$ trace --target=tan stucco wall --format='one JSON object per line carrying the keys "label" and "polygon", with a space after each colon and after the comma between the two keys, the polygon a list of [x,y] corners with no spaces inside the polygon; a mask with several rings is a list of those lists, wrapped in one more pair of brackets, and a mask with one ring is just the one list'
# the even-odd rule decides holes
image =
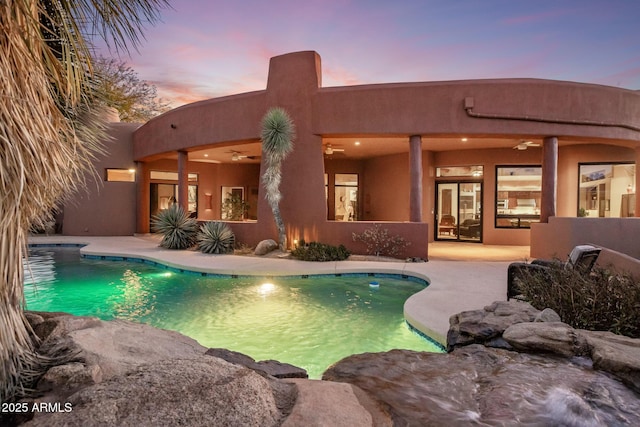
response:
{"label": "tan stucco wall", "polygon": [[636,280],[640,280],[640,259],[632,257],[623,253],[606,248],[603,248],[598,258],[596,266],[603,268],[616,271],[618,273],[632,275]]}
{"label": "tan stucco wall", "polygon": [[558,181],[563,184],[558,187],[557,206],[557,216],[576,217],[578,208],[578,195],[579,163],[610,162],[614,162],[635,161],[635,150],[623,147],[591,144],[585,145],[574,145],[562,147],[559,151],[558,160]]}
{"label": "tan stucco wall", "polygon": [[198,147],[234,141],[259,140],[260,121],[265,112],[266,96],[265,92],[261,91],[198,102],[180,107],[151,120],[143,126],[144,130],[135,134],[133,154],[135,159],[138,160],[191,147]]}
{"label": "tan stucco wall", "polygon": [[[337,235],[335,227],[357,227],[346,223],[338,226],[327,220],[327,203],[324,188],[325,161],[322,152],[322,136],[371,136],[408,137],[412,135],[452,137],[456,135],[511,138],[539,138],[556,135],[561,142],[559,153],[558,215],[575,215],[577,199],[577,162],[633,160],[633,148],[640,143],[640,132],[631,128],[640,126],[640,92],[595,85],[533,79],[509,79],[371,85],[331,88],[321,88],[320,56],[313,52],[297,52],[271,58],[266,90],[199,102],[176,109],[150,121],[135,133],[133,155],[137,161],[150,161],[174,151],[259,140],[259,124],[264,113],[272,106],[283,106],[291,115],[297,129],[295,149],[283,164],[281,211],[291,234],[314,234],[323,241]],[[495,207],[495,164],[541,164],[541,150],[475,149],[471,146],[455,146],[449,151],[430,151],[428,144],[423,144],[423,221],[432,225],[435,181],[433,170],[438,166],[483,164],[485,168],[484,184],[483,237],[486,244],[529,244],[529,230],[496,229],[493,224]],[[363,175],[362,199],[363,219],[407,221],[409,217],[409,175],[407,153],[364,160],[358,166]],[[258,225],[241,226],[250,240],[271,233],[273,218],[268,204],[260,196],[258,210]],[[472,100],[474,113],[501,116],[492,119],[470,117],[465,110],[465,100]],[[567,142],[592,144],[588,146],[562,146]],[[414,237],[417,246],[422,244],[423,236]]]}
{"label": "tan stucco wall", "polygon": [[463,107],[466,98],[474,98],[474,111],[501,116],[549,118],[571,121],[591,121],[601,123],[619,123],[640,125],[640,92],[596,85],[535,79],[497,79],[482,80],[370,85],[320,89],[314,102],[314,132],[320,134],[338,135],[345,134],[450,135],[454,134],[479,135],[527,135],[558,136],[566,138],[598,138],[632,140],[639,141],[638,131],[617,127],[587,126],[520,120],[496,119],[481,119],[469,117]]}
{"label": "tan stucco wall", "polygon": [[94,164],[96,175],[87,175],[87,187],[86,191],[81,190],[76,197],[64,204],[63,209],[64,219],[62,233],[66,235],[131,235],[135,233],[136,217],[136,182],[105,182],[105,168],[129,169],[135,167],[132,151],[133,146],[132,141],[133,131],[138,128],[140,124],[120,123],[111,123],[107,130],[113,138],[104,142],[105,153],[97,156]]}
{"label": "tan stucco wall", "polygon": [[636,238],[640,235],[640,218],[582,218],[550,217],[548,224],[532,224],[530,253],[533,258],[549,258],[557,257],[564,260],[575,245],[591,243],[600,246],[625,254],[634,258],[640,259],[640,246]]}
{"label": "tan stucco wall", "polygon": [[365,206],[368,206],[369,212],[365,217],[366,220],[389,221],[409,221],[409,162],[407,153],[373,158],[366,161],[365,165],[366,181],[367,186],[364,192],[364,198]]}

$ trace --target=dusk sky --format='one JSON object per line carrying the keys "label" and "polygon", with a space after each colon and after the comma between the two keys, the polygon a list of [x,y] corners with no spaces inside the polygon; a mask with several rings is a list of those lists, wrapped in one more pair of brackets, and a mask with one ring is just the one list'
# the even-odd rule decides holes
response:
{"label": "dusk sky", "polygon": [[172,9],[162,10],[162,22],[148,28],[140,49],[119,57],[134,69],[140,78],[156,85],[160,97],[169,100],[174,107],[194,101],[255,90],[265,90],[270,57],[303,50],[315,50],[322,57],[323,87],[376,83],[522,77],[577,81],[640,90],[640,0],[412,0],[381,1],[377,0],[242,0],[228,1],[172,0]]}

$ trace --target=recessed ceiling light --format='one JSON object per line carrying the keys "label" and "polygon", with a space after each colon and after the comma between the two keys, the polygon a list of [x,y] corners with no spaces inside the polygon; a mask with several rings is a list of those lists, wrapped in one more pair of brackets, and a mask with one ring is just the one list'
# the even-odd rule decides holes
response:
{"label": "recessed ceiling light", "polygon": [[208,157],[209,155],[208,154],[204,154],[204,157]]}
{"label": "recessed ceiling light", "polygon": [[358,146],[359,144],[360,146],[360,141],[355,141],[354,145]]}
{"label": "recessed ceiling light", "polygon": [[464,137],[462,138],[461,139],[462,142],[466,142],[469,140],[465,137]]}

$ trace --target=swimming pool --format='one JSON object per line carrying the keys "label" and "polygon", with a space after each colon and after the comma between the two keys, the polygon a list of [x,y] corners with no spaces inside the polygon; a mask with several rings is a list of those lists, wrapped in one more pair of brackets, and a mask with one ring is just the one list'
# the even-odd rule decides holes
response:
{"label": "swimming pool", "polygon": [[37,248],[30,249],[29,268],[25,273],[25,296],[28,310],[45,311],[62,311],[74,314],[95,316],[105,320],[117,318],[146,323],[156,327],[178,331],[197,340],[202,346],[226,348],[246,354],[258,360],[273,359],[299,366],[307,370],[311,378],[319,378],[329,365],[351,354],[384,351],[396,348],[440,352],[441,347],[412,331],[403,318],[403,305],[408,297],[424,288],[425,283],[399,276],[383,275],[331,275],[263,278],[244,276],[236,277],[183,273],[162,266],[139,262],[80,258],[78,248]]}

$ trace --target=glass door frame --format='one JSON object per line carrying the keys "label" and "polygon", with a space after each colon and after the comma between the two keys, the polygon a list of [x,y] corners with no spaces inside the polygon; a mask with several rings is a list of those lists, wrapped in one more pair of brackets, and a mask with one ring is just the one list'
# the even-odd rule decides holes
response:
{"label": "glass door frame", "polygon": [[[443,180],[436,181],[435,196],[434,223],[434,240],[439,241],[452,241],[465,242],[482,243],[483,239],[483,211],[482,207],[484,202],[483,184],[483,180]],[[472,214],[478,222],[479,229],[477,238],[472,236],[461,237],[460,229],[461,223],[460,218],[463,211],[461,208],[461,186],[465,184],[470,184],[479,185],[479,200],[475,201],[480,203],[477,209],[474,206]],[[440,188],[445,185],[455,186],[455,212],[450,213],[455,217],[455,224],[453,225],[446,223],[441,224],[441,219],[440,192]]]}

